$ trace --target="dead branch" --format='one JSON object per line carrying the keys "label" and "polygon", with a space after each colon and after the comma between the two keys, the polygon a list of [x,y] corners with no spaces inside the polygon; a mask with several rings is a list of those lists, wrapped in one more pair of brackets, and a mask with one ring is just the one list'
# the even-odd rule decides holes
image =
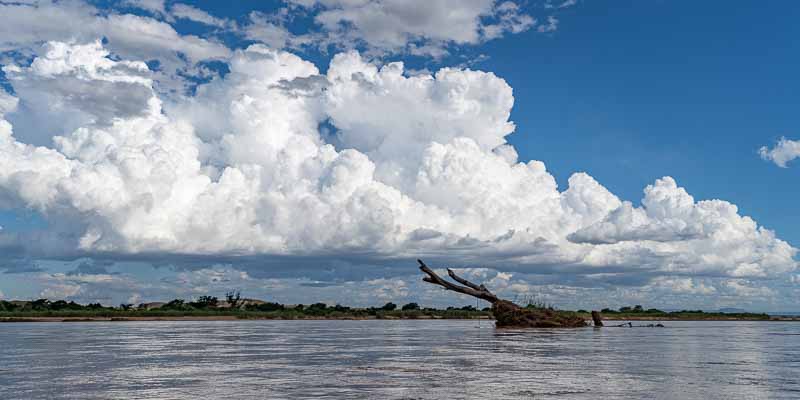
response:
{"label": "dead branch", "polygon": [[481,285],[480,286],[473,283],[467,280],[456,275],[454,271],[452,269],[448,268],[447,269],[448,275],[454,280],[462,284],[479,291],[488,291],[485,286]]}
{"label": "dead branch", "polygon": [[[448,290],[464,294],[488,301],[492,304],[491,311],[495,321],[495,326],[499,328],[572,328],[586,326],[586,321],[580,316],[574,313],[558,311],[551,308],[522,307],[510,301],[500,299],[496,296],[483,285],[477,285],[455,274],[454,270],[448,269],[448,275],[461,286],[442,279],[421,260],[417,260],[421,271],[428,275],[423,277],[423,281],[441,286]],[[600,326],[602,322],[596,324]]]}
{"label": "dead branch", "polygon": [[468,281],[467,280],[456,275],[452,270],[448,269],[448,273],[451,278],[465,286],[456,285],[441,278],[423,262],[421,260],[417,260],[420,265],[420,270],[427,274],[429,276],[423,278],[424,281],[442,286],[446,289],[482,299],[494,304],[500,300],[497,297],[482,285],[477,285]]}

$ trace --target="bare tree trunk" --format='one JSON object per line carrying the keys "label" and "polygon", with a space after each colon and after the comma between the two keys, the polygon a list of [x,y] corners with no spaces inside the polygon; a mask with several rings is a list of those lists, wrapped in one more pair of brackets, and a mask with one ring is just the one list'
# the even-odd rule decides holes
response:
{"label": "bare tree trunk", "polygon": [[596,311],[591,311],[591,314],[594,324],[595,327],[602,327],[604,326],[602,320],[600,312]]}
{"label": "bare tree trunk", "polygon": [[465,294],[485,300],[493,304],[500,300],[482,285],[480,286],[474,284],[456,275],[451,269],[447,269],[448,275],[456,281],[467,286],[460,286],[447,281],[441,278],[419,259],[420,269],[429,276],[423,278],[424,281],[442,286],[448,290],[454,291]]}
{"label": "bare tree trunk", "polygon": [[420,270],[428,275],[423,280],[443,287],[447,290],[453,291],[485,300],[492,304],[492,311],[498,328],[558,327],[582,327],[587,325],[584,319],[573,313],[563,312],[548,308],[523,308],[509,301],[500,299],[483,285],[477,285],[455,274],[453,270],[447,269],[449,276],[460,285],[444,280],[439,276],[422,261],[418,260]]}

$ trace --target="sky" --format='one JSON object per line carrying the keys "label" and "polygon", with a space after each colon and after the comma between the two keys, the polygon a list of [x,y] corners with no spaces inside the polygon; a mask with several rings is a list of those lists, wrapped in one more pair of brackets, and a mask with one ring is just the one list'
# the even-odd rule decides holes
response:
{"label": "sky", "polygon": [[63,299],[112,305],[215,295],[238,289],[247,297],[290,303],[330,302],[359,306],[414,302],[426,305],[464,305],[474,301],[421,282],[416,257],[437,268],[452,267],[510,299],[537,299],[567,309],[596,309],[638,304],[667,309],[716,309],[730,307],[773,312],[795,311],[800,297],[798,192],[800,141],[797,20],[800,6],[787,2],[725,4],[677,1],[309,0],[214,2],[133,1],[0,1],[0,299]]}

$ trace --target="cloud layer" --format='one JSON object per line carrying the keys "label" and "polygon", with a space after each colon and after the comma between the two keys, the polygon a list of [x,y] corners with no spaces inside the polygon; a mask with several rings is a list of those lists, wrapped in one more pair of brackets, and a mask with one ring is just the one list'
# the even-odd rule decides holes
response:
{"label": "cloud layer", "polygon": [[[284,277],[264,276],[264,270],[248,270],[220,264],[191,269],[155,268],[146,264],[133,265],[99,264],[91,260],[80,259],[71,262],[45,263],[37,271],[15,272],[13,279],[25,279],[24,291],[17,285],[0,285],[7,298],[33,298],[68,299],[84,303],[99,302],[112,305],[153,301],[167,301],[175,298],[194,299],[204,295],[222,296],[230,290],[239,289],[246,296],[289,304],[323,302],[330,304],[342,303],[353,306],[376,306],[390,301],[400,304],[415,302],[428,306],[475,305],[475,298],[444,291],[422,281],[415,275],[380,277],[366,275],[352,279],[344,277],[333,281],[306,277]],[[736,278],[679,277],[659,276],[642,285],[628,285],[553,283],[531,274],[502,272],[489,268],[461,268],[458,273],[474,281],[483,282],[500,296],[522,302],[529,300],[554,304],[567,309],[615,308],[637,304],[665,309],[699,308],[711,310],[727,307],[777,311],[790,311],[800,290],[793,282],[765,285],[762,281]]]}
{"label": "cloud layer", "polygon": [[152,18],[100,9],[81,1],[43,1],[34,2],[10,2],[0,1],[0,51],[11,51],[13,59],[24,60],[37,51],[43,42],[51,40],[71,40],[81,43],[104,39],[115,54],[123,58],[143,61],[158,60],[160,81],[168,89],[175,89],[174,83],[181,83],[178,72],[191,74],[199,61],[226,58],[231,50],[213,38],[203,38],[193,35],[181,35],[167,22]]}
{"label": "cloud layer", "polygon": [[[49,42],[28,65],[9,64],[3,68],[19,99],[16,113],[56,110],[47,114],[52,126],[71,127],[52,136],[52,148],[25,144],[17,139],[40,132],[16,132],[5,119],[0,126],[0,187],[9,206],[34,209],[45,215],[57,237],[58,248],[85,253],[240,255],[308,255],[357,253],[382,258],[448,254],[468,261],[493,260],[518,265],[569,265],[586,269],[635,268],[672,273],[738,277],[766,277],[794,270],[796,250],[748,217],[739,216],[736,206],[719,200],[697,202],[668,176],[647,187],[641,208],[620,200],[586,173],[573,174],[563,192],[540,161],[521,163],[505,139],[515,128],[509,117],[513,101],[512,89],[501,78],[486,72],[444,68],[433,75],[407,76],[401,62],[375,66],[355,52],[336,54],[325,75],[313,64],[292,54],[257,45],[231,53],[228,75],[198,87],[194,96],[160,99],[146,64],[136,60],[113,60],[100,42]],[[8,115],[17,100],[4,95]]]}
{"label": "cloud layer", "polygon": [[497,2],[493,0],[447,0],[434,2],[422,0],[373,0],[359,1],[337,0],[292,0],[291,2],[307,9],[316,11],[314,20],[326,35],[324,42],[344,47],[352,46],[353,41],[364,42],[369,49],[394,52],[407,50],[414,54],[439,56],[445,53],[448,45],[476,44],[501,37],[505,34],[522,32],[536,26],[536,19],[523,12],[517,4],[511,1]]}
{"label": "cloud layer", "polygon": [[[517,130],[510,116],[514,103],[513,88],[493,73],[460,68],[410,73],[401,62],[376,61],[373,55],[420,54],[437,57],[455,46],[473,45],[523,30],[553,31],[559,22],[554,16],[539,24],[515,3],[490,1],[422,2],[416,12],[399,12],[397,1],[293,1],[273,13],[253,12],[243,22],[219,18],[191,5],[154,1],[126,2],[151,17],[98,9],[83,2],[0,3],[0,46],[6,90],[0,89],[0,210],[32,210],[46,221],[46,230],[0,231],[0,251],[15,262],[0,266],[40,283],[41,295],[97,300],[102,287],[126,296],[165,297],[220,290],[213,278],[255,290],[285,290],[286,300],[303,287],[347,289],[365,303],[394,298],[434,299],[432,292],[390,266],[422,256],[441,262],[487,267],[466,271],[510,297],[522,293],[628,302],[653,292],[677,303],[687,296],[716,296],[722,304],[738,295],[767,300],[780,294],[760,284],[768,279],[796,286],[797,250],[723,200],[696,200],[670,176],[646,186],[640,206],[617,197],[587,173],[576,172],[561,189],[541,161],[521,161],[506,138]],[[28,262],[37,259],[71,259],[84,256],[108,260],[145,260],[183,265],[155,288],[126,274],[94,270],[48,271]],[[183,19],[258,42],[243,48],[229,48],[213,36],[180,35],[169,22]],[[334,55],[326,69],[282,48],[299,48],[310,44],[350,49]],[[782,139],[774,149],[761,149],[761,156],[783,166],[797,156],[791,140]],[[298,15],[307,15],[320,30],[298,34],[285,28]],[[209,67],[209,62],[224,64],[224,75]],[[570,0],[549,8],[573,6]]]}

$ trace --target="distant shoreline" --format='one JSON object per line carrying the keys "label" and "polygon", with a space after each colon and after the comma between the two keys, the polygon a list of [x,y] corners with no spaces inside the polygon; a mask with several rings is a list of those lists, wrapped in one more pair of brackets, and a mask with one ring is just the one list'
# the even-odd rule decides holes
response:
{"label": "distant shoreline", "polygon": [[[494,319],[488,316],[484,316],[449,318],[438,316],[395,317],[387,316],[379,318],[372,316],[359,317],[355,316],[347,317],[320,317],[308,316],[301,318],[287,318],[260,316],[216,315],[214,316],[141,316],[119,317],[71,317],[67,316],[27,317],[0,317],[0,323],[61,322],[135,322],[158,321],[226,321],[268,320],[285,321],[320,321],[327,320],[336,321],[351,320],[355,321],[378,320],[476,320],[493,321]],[[724,317],[696,318],[674,318],[638,317],[626,318],[617,316],[603,317],[604,321],[649,321],[653,322],[664,321],[748,321],[771,322],[800,322],[800,317],[773,316],[768,319],[758,318]]]}
{"label": "distant shoreline", "polygon": [[150,321],[238,321],[261,320],[292,321],[351,320],[356,321],[375,320],[489,320],[494,321],[489,316],[461,317],[452,318],[437,316],[395,317],[388,316],[379,318],[372,316],[322,317],[308,316],[300,318],[286,318],[265,316],[217,315],[215,316],[142,316],[120,317],[60,317],[56,316],[38,317],[0,317],[0,323],[5,322],[13,323],[14,322],[127,322]]}
{"label": "distant shoreline", "polygon": [[[402,319],[435,320],[445,319],[458,320],[495,320],[490,307],[479,309],[473,306],[453,307],[442,309],[423,307],[416,303],[410,303],[400,306],[390,302],[378,307],[359,308],[340,305],[330,306],[324,303],[287,305],[255,299],[241,298],[238,292],[229,292],[224,301],[212,296],[202,296],[193,301],[178,299],[165,303],[159,302],[143,303],[136,306],[132,304],[122,304],[118,307],[104,306],[98,303],[83,305],[72,301],[40,299],[32,301],[0,300],[0,322],[76,322],[195,321],[268,320],[396,320]],[[604,321],[647,321],[651,322],[668,321],[800,321],[800,315],[769,315],[765,313],[731,312],[706,312],[699,310],[663,311],[655,308],[645,309],[640,305],[630,307],[622,307],[617,310],[605,308],[600,311]],[[591,312],[582,309],[576,311],[558,310],[577,320],[591,321]],[[555,310],[544,304],[528,304],[525,308]]]}
{"label": "distant shoreline", "polygon": [[792,321],[800,321],[800,317],[794,316],[771,316],[768,318],[742,317],[726,317],[722,316],[702,317],[653,317],[641,316],[633,317],[607,316],[603,315],[603,321],[758,321],[769,322]]}

